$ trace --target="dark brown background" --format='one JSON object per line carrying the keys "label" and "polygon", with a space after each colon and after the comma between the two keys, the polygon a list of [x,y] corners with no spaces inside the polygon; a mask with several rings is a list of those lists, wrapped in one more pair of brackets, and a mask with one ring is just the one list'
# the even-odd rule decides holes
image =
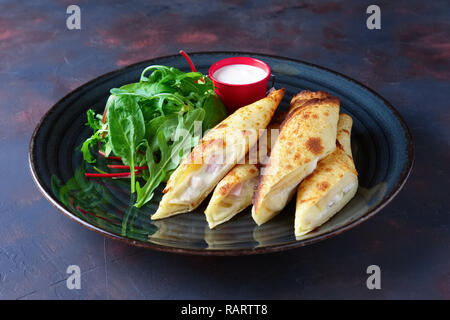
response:
{"label": "dark brown background", "polygon": [[[276,299],[295,298],[450,298],[449,168],[450,156],[449,66],[450,48],[449,1],[375,1],[382,9],[382,30],[370,31],[365,27],[366,9],[373,2],[301,1],[122,1],[21,1],[3,0],[0,7],[0,299],[66,298],[71,299],[105,298],[168,299],[227,298]],[[245,257],[191,257],[138,249],[105,238],[84,228],[62,215],[45,200],[32,182],[27,161],[27,147],[33,129],[41,116],[59,99],[88,80],[128,64],[159,56],[177,53],[180,48],[189,51],[231,50],[259,52],[306,60],[349,75],[378,91],[396,106],[409,125],[415,139],[416,161],[412,174],[404,189],[392,203],[373,219],[342,235],[315,245],[282,253]],[[372,292],[366,288],[366,267],[372,264],[380,265],[382,273],[382,290]],[[82,289],[70,291],[66,287],[66,267],[72,264],[80,265],[82,273]],[[81,8],[82,31],[66,29],[66,9],[69,4],[78,4]]]}

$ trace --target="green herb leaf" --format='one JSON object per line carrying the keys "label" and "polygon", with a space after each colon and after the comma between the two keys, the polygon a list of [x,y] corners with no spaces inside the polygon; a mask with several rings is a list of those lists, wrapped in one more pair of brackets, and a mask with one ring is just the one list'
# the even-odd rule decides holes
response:
{"label": "green herb leaf", "polygon": [[135,98],[126,96],[118,96],[110,106],[108,112],[108,118],[109,137],[112,149],[115,155],[121,157],[125,164],[130,165],[131,179],[131,192],[134,193],[135,189],[135,172],[134,168],[136,161],[136,152],[138,144],[141,142],[145,135],[145,125],[143,116]]}
{"label": "green herb leaf", "polygon": [[[182,160],[190,151],[192,147],[192,135],[194,131],[196,121],[202,122],[206,112],[202,109],[196,109],[183,116],[178,117],[178,124],[174,129],[169,137],[164,132],[169,126],[161,126],[151,144],[157,146],[160,159],[157,163],[155,159],[155,152],[149,147],[146,152],[147,158],[147,164],[150,174],[150,178],[142,188],[137,183],[137,198],[136,207],[140,207],[152,199],[154,191],[164,178],[169,176],[172,171],[177,168]],[[183,152],[187,149],[189,152]]]}

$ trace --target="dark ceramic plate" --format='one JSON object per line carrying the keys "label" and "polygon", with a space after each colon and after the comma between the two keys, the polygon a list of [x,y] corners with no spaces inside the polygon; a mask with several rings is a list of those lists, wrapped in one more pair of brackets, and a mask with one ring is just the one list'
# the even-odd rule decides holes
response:
{"label": "dark ceramic plate", "polygon": [[62,212],[82,225],[115,239],[119,239],[134,245],[172,252],[209,255],[236,255],[273,252],[302,246],[332,237],[357,225],[377,213],[399,192],[410,172],[413,160],[413,146],[408,128],[398,113],[385,99],[361,84],[338,73],[305,62],[279,57],[247,53],[225,52],[191,54],[199,71],[207,74],[209,66],[221,59],[232,56],[249,56],[261,59],[269,64],[276,79],[276,88],[285,87],[288,92],[279,108],[287,109],[291,96],[303,89],[328,91],[342,100],[342,112],[350,114],[354,121],[352,137],[352,146],[360,184],[357,194],[339,214],[315,231],[301,238],[295,238],[293,231],[294,207],[292,203],[274,219],[260,227],[253,222],[249,209],[214,230],[209,230],[203,212],[205,204],[193,212],[154,222],[148,218],[157,208],[161,190],[152,203],[140,209],[130,206],[135,200],[130,198],[128,181],[97,179],[85,180],[84,175],[85,168],[78,146],[92,133],[86,125],[86,109],[93,108],[98,112],[102,112],[111,88],[137,81],[143,68],[153,64],[170,65],[187,72],[189,68],[184,58],[178,55],[159,58],[139,63],[102,76],[77,89],[65,97],[47,112],[38,125],[32,137],[29,150],[29,159],[33,177],[45,197]]}

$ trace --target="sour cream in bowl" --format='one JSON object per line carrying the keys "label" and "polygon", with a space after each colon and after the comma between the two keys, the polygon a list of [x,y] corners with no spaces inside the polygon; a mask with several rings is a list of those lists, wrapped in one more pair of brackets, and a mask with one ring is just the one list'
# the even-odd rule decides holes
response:
{"label": "sour cream in bowl", "polygon": [[254,102],[265,97],[267,89],[267,84],[271,73],[270,68],[266,63],[258,59],[247,57],[234,57],[221,60],[213,64],[209,70],[209,76],[213,82],[216,88],[216,92],[227,107],[230,112],[234,112],[236,109]]}
{"label": "sour cream in bowl", "polygon": [[214,78],[224,83],[231,84],[248,84],[257,82],[262,80],[267,77],[267,72],[261,68],[250,65],[244,64],[231,64],[223,67],[214,72]]}

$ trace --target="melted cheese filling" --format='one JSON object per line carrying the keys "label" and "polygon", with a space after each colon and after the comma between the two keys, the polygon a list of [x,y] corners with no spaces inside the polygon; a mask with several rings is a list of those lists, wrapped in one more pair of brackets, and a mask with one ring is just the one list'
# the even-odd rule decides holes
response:
{"label": "melted cheese filling", "polygon": [[272,211],[276,211],[277,212],[282,210],[286,205],[293,195],[297,187],[300,182],[314,171],[320,158],[318,158],[306,164],[303,170],[303,174],[297,175],[299,174],[294,174],[294,177],[290,183],[288,183],[288,186],[284,187],[279,191],[273,194],[270,198],[267,204],[267,208]]}
{"label": "melted cheese filling", "polygon": [[295,220],[295,228],[297,236],[302,235],[311,231],[323,224],[344,207],[354,196],[357,190],[358,183],[355,175],[351,173],[347,173],[337,182],[330,188],[330,190],[314,203],[307,203],[301,206],[298,205]]}
{"label": "melted cheese filling", "polygon": [[197,172],[192,176],[190,178],[186,188],[182,192],[177,199],[170,201],[172,203],[189,202],[200,197],[204,192],[205,189],[209,186],[214,183],[217,178],[217,174],[224,168],[223,164],[209,164],[206,166],[202,167],[202,169]]}
{"label": "melted cheese filling", "polygon": [[213,228],[219,224],[227,221],[240,212],[246,208],[251,205],[254,189],[258,180],[258,177],[254,177],[248,180],[238,183],[227,195],[212,207],[208,207],[205,212],[209,226]]}
{"label": "melted cheese filling", "polygon": [[328,207],[330,208],[337,203],[338,203],[344,198],[345,194],[349,192],[355,185],[355,183],[350,183],[341,190],[341,191],[334,195],[328,203]]}

